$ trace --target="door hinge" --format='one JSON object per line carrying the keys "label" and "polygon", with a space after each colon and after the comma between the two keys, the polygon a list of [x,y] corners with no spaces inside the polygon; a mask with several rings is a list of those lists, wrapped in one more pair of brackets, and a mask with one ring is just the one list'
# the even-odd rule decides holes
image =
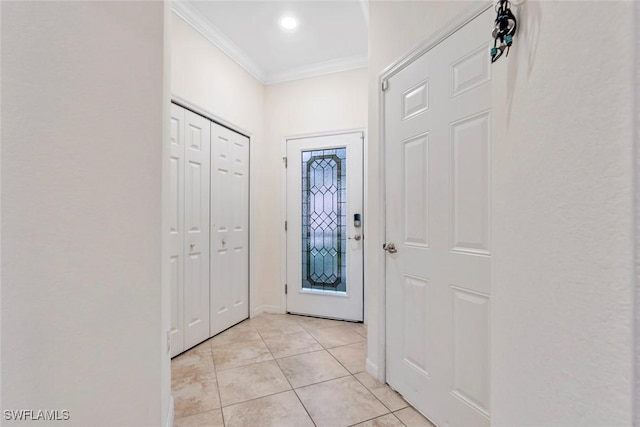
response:
{"label": "door hinge", "polygon": [[288,286],[289,285],[285,284],[285,295],[287,295],[288,291]]}
{"label": "door hinge", "polygon": [[288,221],[285,220],[284,225],[284,230],[287,231],[288,225]]}
{"label": "door hinge", "polygon": [[284,167],[287,168],[288,164],[287,157],[283,157],[282,160],[283,158]]}
{"label": "door hinge", "polygon": [[381,84],[381,87],[382,91],[386,91],[388,88],[388,80],[383,80]]}

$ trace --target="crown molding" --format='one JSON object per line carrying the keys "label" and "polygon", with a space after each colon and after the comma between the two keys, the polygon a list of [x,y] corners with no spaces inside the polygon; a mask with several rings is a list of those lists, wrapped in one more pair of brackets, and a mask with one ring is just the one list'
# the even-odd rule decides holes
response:
{"label": "crown molding", "polygon": [[301,67],[293,68],[284,72],[271,74],[267,77],[266,84],[268,85],[306,78],[315,77],[322,75],[346,71],[356,69],[364,68],[368,66],[368,56],[355,56],[336,59]]}
{"label": "crown molding", "polygon": [[267,78],[266,73],[241,49],[234,43],[214,25],[204,17],[187,1],[177,1],[171,1],[172,9],[176,14],[239,65],[262,84],[266,84]]}
{"label": "crown molding", "polygon": [[[183,20],[201,34],[263,85],[267,85],[312,77],[366,67],[368,66],[368,56],[358,56],[335,59],[305,66],[293,68],[284,72],[268,74],[260,67],[241,49],[187,1],[183,0],[171,0],[172,10]],[[368,0],[361,0],[362,9],[368,26]]]}

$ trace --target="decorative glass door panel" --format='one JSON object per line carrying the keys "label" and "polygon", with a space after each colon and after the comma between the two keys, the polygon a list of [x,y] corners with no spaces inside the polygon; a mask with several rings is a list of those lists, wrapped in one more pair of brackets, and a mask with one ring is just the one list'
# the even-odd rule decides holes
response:
{"label": "decorative glass door panel", "polygon": [[346,207],[346,147],[333,149],[302,151],[302,202],[301,206],[302,214],[302,289],[326,290],[346,292]]}
{"label": "decorative glass door panel", "polygon": [[361,131],[324,136],[287,139],[286,200],[286,220],[288,224],[286,234],[286,309],[291,313],[357,321],[363,320],[363,230],[361,226],[363,181],[363,135]]}

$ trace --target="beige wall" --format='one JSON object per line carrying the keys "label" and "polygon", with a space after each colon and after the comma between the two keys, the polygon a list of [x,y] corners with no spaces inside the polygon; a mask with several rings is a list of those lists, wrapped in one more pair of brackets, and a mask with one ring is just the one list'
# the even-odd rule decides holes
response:
{"label": "beige wall", "polygon": [[172,93],[252,133],[252,144],[259,149],[262,145],[262,131],[264,111],[264,89],[263,85],[227,56],[177,15],[173,12],[172,17],[171,85]]}
{"label": "beige wall", "polygon": [[[2,161],[2,270],[2,410],[69,410],[71,419],[64,426],[164,426],[168,391],[161,375],[169,369],[161,307],[161,182],[163,111],[163,3],[157,2],[2,2]],[[3,420],[3,425],[42,425],[42,421],[12,423]]]}
{"label": "beige wall", "polygon": [[[172,15],[170,2],[164,2],[163,18],[164,22],[163,53],[163,139],[164,143],[162,147],[162,224],[161,231],[169,228],[171,199],[170,194],[170,147],[171,83],[171,23]],[[171,293],[169,264],[162,262],[161,267],[162,288],[161,303],[161,319],[162,323],[161,336],[161,342],[166,344],[168,337],[167,331],[171,328]],[[171,393],[171,374],[170,353],[165,345],[161,362],[161,386],[162,412],[167,419],[172,419],[174,415],[174,408]],[[168,235],[161,235],[162,243],[162,259],[167,259],[167,252],[169,248]]]}
{"label": "beige wall", "polygon": [[[632,243],[631,239],[632,163],[632,100],[633,44],[614,41],[633,40],[632,2],[550,2],[525,0],[516,12],[521,26],[510,54],[492,66],[494,112],[492,150],[492,219],[493,263],[491,400],[492,426],[564,426],[571,425],[614,426],[631,425],[631,397]],[[378,121],[377,78],[383,67],[429,36],[467,5],[456,2],[375,2],[370,2],[370,101],[369,118],[370,139],[369,178],[372,189],[379,183],[377,140]],[[380,359],[376,348],[378,304],[369,304],[370,368],[375,368]],[[368,263],[366,272],[370,295],[376,296],[380,285],[378,265]],[[379,201],[371,199],[369,205],[373,213],[379,206]],[[381,242],[369,239],[368,248],[377,249]]]}
{"label": "beige wall", "polygon": [[519,11],[521,24],[514,51],[492,67],[494,104],[493,177],[493,322],[492,402],[495,426],[562,426],[573,425],[616,426],[631,425],[632,344],[631,337],[632,305],[632,107],[633,43],[614,43],[616,40],[634,40],[632,2],[525,2]]}
{"label": "beige wall", "polygon": [[256,221],[263,217],[263,206],[257,202],[260,192],[255,183],[264,182],[268,171],[260,167],[260,160],[269,154],[264,138],[264,86],[176,14],[172,12],[171,23],[171,93],[208,112],[249,134],[250,138],[250,181],[251,193],[250,197],[251,213],[250,218],[251,260],[250,279],[252,286],[250,297],[250,305],[254,308],[263,304],[258,300],[263,281],[263,272],[253,264],[262,257],[260,249],[269,244],[259,231],[261,227]]}
{"label": "beige wall", "polygon": [[367,125],[367,69],[355,70],[267,86],[262,85],[179,17],[173,13],[172,25],[172,93],[251,133],[251,200],[252,234],[251,247],[252,306],[254,310],[284,311],[282,266],[285,249],[280,247],[282,228],[282,141],[286,136],[358,128],[365,129]]}

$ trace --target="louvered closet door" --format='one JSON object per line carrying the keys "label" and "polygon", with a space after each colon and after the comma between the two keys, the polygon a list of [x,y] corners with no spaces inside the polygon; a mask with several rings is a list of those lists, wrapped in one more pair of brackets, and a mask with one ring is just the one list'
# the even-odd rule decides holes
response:
{"label": "louvered closet door", "polygon": [[249,281],[248,277],[249,265],[248,241],[249,165],[249,138],[232,131],[215,123],[211,123],[212,165],[211,182],[211,316],[211,335],[214,335],[247,318],[249,314]]}

